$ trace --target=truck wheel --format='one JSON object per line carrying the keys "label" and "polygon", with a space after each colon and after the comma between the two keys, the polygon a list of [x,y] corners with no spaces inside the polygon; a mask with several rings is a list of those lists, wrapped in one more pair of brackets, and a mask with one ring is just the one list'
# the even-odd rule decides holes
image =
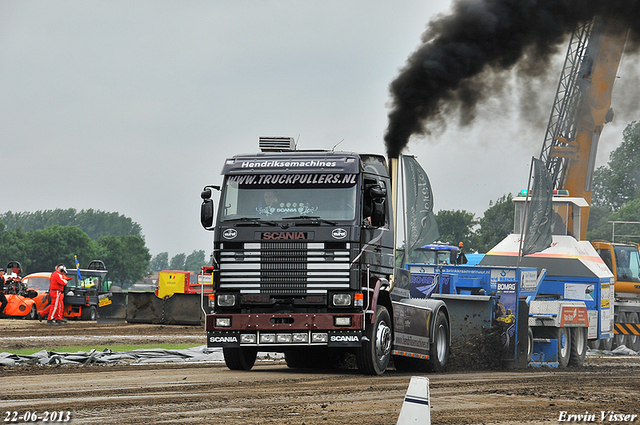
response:
{"label": "truck wheel", "polygon": [[569,363],[571,351],[571,334],[568,328],[561,327],[559,328],[554,328],[555,337],[558,341],[558,357],[559,367],[566,367]]}
{"label": "truck wheel", "polygon": [[356,350],[356,360],[357,366],[361,373],[369,375],[380,375],[384,373],[390,361],[392,340],[392,332],[390,316],[386,307],[378,305],[376,309],[375,320],[373,324],[368,321],[362,341],[362,346]]}
{"label": "truck wheel", "polygon": [[527,343],[527,363],[531,362],[533,351],[533,339],[534,339],[533,335],[533,331],[529,326],[528,330]]}
{"label": "truck wheel", "polygon": [[569,361],[570,364],[576,366],[582,366],[584,362],[586,354],[587,348],[587,335],[588,329],[584,327],[571,328],[571,350]]}
{"label": "truck wheel", "polygon": [[[640,336],[636,335],[627,335],[628,344],[628,348],[636,352],[640,351]],[[627,313],[627,323],[635,324],[639,324],[639,317],[638,313]]]}
{"label": "truck wheel", "polygon": [[601,345],[601,340],[599,339],[591,339],[593,340],[588,340],[588,347],[593,350],[599,350]]}
{"label": "truck wheel", "polygon": [[251,370],[255,362],[257,355],[257,350],[243,347],[228,347],[223,349],[223,354],[226,366],[231,370]]}
{"label": "truck wheel", "polygon": [[449,323],[444,312],[440,311],[436,317],[436,318],[428,362],[428,368],[433,372],[440,372],[444,371],[448,358],[450,349],[449,345],[450,341],[450,332]]}
{"label": "truck wheel", "polygon": [[98,314],[96,306],[91,306],[90,310],[89,317],[91,321],[96,321],[98,317]]}
{"label": "truck wheel", "polygon": [[611,351],[613,347],[613,344],[614,338],[606,338],[599,341],[601,341],[600,343],[601,349],[607,351]]}
{"label": "truck wheel", "polygon": [[[613,338],[613,348],[615,348],[623,345],[627,346],[627,335],[621,334],[615,334]],[[627,314],[622,312],[619,312],[617,318],[615,321],[617,323],[626,323],[627,321]]]}

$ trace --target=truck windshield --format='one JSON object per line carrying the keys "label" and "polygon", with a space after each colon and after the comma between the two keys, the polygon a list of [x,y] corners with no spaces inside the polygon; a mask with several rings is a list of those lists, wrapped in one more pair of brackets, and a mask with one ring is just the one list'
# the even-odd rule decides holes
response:
{"label": "truck windshield", "polygon": [[224,185],[220,211],[220,221],[236,220],[246,218],[269,220],[280,220],[289,218],[306,216],[330,220],[354,220],[356,212],[356,192],[357,174],[343,174],[317,173],[315,174],[255,174],[226,176]]}
{"label": "truck windshield", "polygon": [[640,260],[638,251],[635,246],[614,246],[616,262],[616,267],[618,280],[629,282],[640,282]]}

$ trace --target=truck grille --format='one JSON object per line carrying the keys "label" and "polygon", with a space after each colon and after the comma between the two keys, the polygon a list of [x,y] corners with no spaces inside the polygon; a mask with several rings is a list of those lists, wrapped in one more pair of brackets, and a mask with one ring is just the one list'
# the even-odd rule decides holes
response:
{"label": "truck grille", "polygon": [[273,295],[293,295],[326,294],[328,290],[349,289],[349,244],[345,242],[344,247],[327,249],[324,243],[296,242],[263,242],[241,244],[235,243],[226,249],[223,242],[220,251],[220,288],[245,293],[257,293]]}

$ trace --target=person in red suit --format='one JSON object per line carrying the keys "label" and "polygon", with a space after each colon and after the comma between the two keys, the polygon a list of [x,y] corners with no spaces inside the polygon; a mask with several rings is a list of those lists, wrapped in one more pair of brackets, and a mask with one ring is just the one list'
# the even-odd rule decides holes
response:
{"label": "person in red suit", "polygon": [[47,324],[50,325],[58,325],[66,323],[63,318],[64,301],[64,292],[67,280],[72,279],[66,276],[66,267],[62,264],[57,264],[55,272],[51,273],[49,295],[51,298],[51,302]]}

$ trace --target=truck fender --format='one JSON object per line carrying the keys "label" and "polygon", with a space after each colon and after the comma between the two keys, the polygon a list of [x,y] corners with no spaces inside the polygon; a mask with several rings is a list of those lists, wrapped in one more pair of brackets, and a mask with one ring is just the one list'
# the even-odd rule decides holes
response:
{"label": "truck fender", "polygon": [[[375,312],[376,310],[381,289],[384,287],[388,287],[389,283],[387,279],[383,278],[380,278],[376,281],[370,307],[371,311]],[[371,314],[371,323],[375,323],[375,314]]]}

